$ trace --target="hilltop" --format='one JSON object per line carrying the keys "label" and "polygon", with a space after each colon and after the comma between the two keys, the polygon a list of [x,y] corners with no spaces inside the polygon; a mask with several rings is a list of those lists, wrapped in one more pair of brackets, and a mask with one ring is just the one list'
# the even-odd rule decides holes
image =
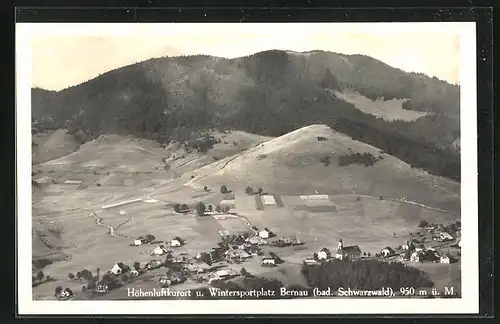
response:
{"label": "hilltop", "polygon": [[[265,136],[280,136],[301,127],[323,122],[335,130],[382,149],[408,163],[436,174],[456,179],[460,177],[459,157],[453,146],[459,135],[459,87],[421,74],[407,73],[367,56],[341,54],[318,51],[299,53],[271,50],[240,58],[228,59],[203,55],[184,57],[168,57],[152,59],[108,72],[79,85],[57,92],[32,89],[32,116],[45,128],[69,128],[71,133],[81,130],[92,138],[104,133],[112,133],[138,136],[167,143],[176,139],[176,129],[196,130],[216,127],[220,130],[234,129]],[[377,103],[401,99],[401,106],[396,108],[384,107],[385,114],[391,114],[391,120],[365,109],[343,96],[353,92]],[[402,109],[423,113],[417,118],[408,119],[401,113]]]}
{"label": "hilltop", "polygon": [[246,185],[255,188],[261,187],[266,191],[288,195],[321,193],[326,194],[355,194],[411,200],[437,207],[456,210],[460,208],[460,184],[412,167],[406,163],[369,145],[352,139],[323,125],[311,125],[265,142],[236,156],[206,166],[195,171],[196,177],[188,182],[188,185],[202,188],[203,186],[214,187],[224,184],[238,192],[243,192]]}

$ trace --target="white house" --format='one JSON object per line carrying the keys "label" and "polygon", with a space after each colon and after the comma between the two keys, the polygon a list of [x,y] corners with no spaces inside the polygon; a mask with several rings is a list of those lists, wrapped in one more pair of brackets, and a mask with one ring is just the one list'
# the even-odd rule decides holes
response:
{"label": "white house", "polygon": [[262,229],[259,233],[259,237],[265,239],[269,238],[270,234],[265,228],[263,231]]}
{"label": "white house", "polygon": [[111,272],[116,275],[124,273],[126,271],[126,267],[122,262],[118,262],[112,267]]}
{"label": "white house", "polygon": [[325,260],[331,258],[331,253],[327,248],[323,248],[317,252],[317,256],[318,260]]}
{"label": "white house", "polygon": [[263,258],[261,262],[261,265],[266,266],[273,265],[274,267],[275,263],[275,259],[274,258],[266,257],[267,258]]}
{"label": "white house", "polygon": [[395,254],[395,252],[391,247],[387,247],[383,249],[382,249],[381,253],[384,257],[388,257],[391,256]]}
{"label": "white house", "polygon": [[169,245],[172,247],[179,247],[183,245],[184,245],[184,241],[180,238],[178,237],[176,237],[170,241]]}
{"label": "white house", "polygon": [[158,246],[154,249],[153,253],[157,255],[163,255],[164,251],[165,252],[162,246]]}
{"label": "white house", "polygon": [[421,262],[423,258],[423,256],[424,256],[422,252],[416,251],[412,253],[410,259],[411,262]]}
{"label": "white house", "polygon": [[440,263],[443,263],[448,264],[453,262],[454,260],[452,256],[448,253],[446,253],[446,254],[440,257]]}
{"label": "white house", "polygon": [[136,239],[135,241],[134,239],[134,244],[135,246],[139,246],[142,245],[142,240],[140,239]]}

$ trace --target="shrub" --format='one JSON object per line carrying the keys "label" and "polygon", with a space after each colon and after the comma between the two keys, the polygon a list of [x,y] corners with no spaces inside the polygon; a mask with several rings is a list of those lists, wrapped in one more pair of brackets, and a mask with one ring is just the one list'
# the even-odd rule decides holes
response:
{"label": "shrub", "polygon": [[187,204],[182,204],[181,207],[181,212],[185,212],[189,210],[189,206],[188,208]]}
{"label": "shrub", "polygon": [[209,204],[207,208],[208,210],[208,212],[212,212],[213,210],[213,205],[211,204]]}
{"label": "shrub", "polygon": [[153,242],[155,240],[155,236],[151,235],[152,234],[148,234],[145,236],[145,240],[148,242]]}
{"label": "shrub", "polygon": [[205,192],[208,191],[208,187],[206,186],[205,185],[203,189]]}
{"label": "shrub", "polygon": [[334,259],[330,262],[324,263],[319,266],[311,266],[304,264],[301,271],[308,282],[312,287],[316,287],[320,289],[325,289],[330,288],[334,291],[340,287],[349,287],[352,289],[375,290],[385,287],[392,287],[396,292],[402,287],[432,287],[433,283],[422,272],[415,268],[409,267],[401,263],[395,262],[389,263],[381,261],[371,260],[360,260],[353,262],[342,260]]}
{"label": "shrub", "polygon": [[253,188],[249,186],[247,188],[246,186],[245,193],[248,194],[252,194],[253,192]]}
{"label": "shrub", "polygon": [[240,272],[241,275],[243,276],[247,276],[249,274],[247,270],[244,268],[242,268]]}
{"label": "shrub", "polygon": [[263,189],[262,188],[258,188],[257,192],[258,192],[259,195],[261,195],[263,191]]}
{"label": "shrub", "polygon": [[429,225],[427,221],[423,220],[421,222],[420,220],[419,227],[422,228],[427,227]]}
{"label": "shrub", "polygon": [[196,206],[196,211],[198,216],[202,216],[205,215],[206,209],[206,207],[204,203],[203,202],[199,202]]}
{"label": "shrub", "polygon": [[137,261],[136,260],[133,264],[133,269],[139,270],[140,268],[140,263]]}
{"label": "shrub", "polygon": [[224,212],[228,213],[230,211],[230,207],[229,206],[225,206],[227,207],[224,207]]}
{"label": "shrub", "polygon": [[317,139],[317,141],[325,141],[326,139],[326,137],[320,136],[318,136]]}
{"label": "shrub", "polygon": [[369,153],[364,152],[366,153],[360,154],[362,153],[352,153],[344,155],[339,157],[338,165],[341,166],[346,166],[352,164],[358,164],[365,165],[365,167],[371,166],[375,164],[378,160],[376,157]]}
{"label": "shrub", "polygon": [[62,291],[63,290],[61,286],[57,286],[54,290],[54,296],[58,296]]}
{"label": "shrub", "polygon": [[179,213],[181,210],[181,205],[177,203],[173,205],[173,208],[175,212]]}
{"label": "shrub", "polygon": [[222,212],[222,209],[220,205],[217,205],[215,209],[217,213],[218,211],[219,213]]}
{"label": "shrub", "polygon": [[226,185],[222,185],[220,189],[220,191],[223,195],[224,194],[228,193],[228,189],[227,189]]}
{"label": "shrub", "polygon": [[71,273],[69,273],[68,276],[69,279],[72,280],[76,277]]}

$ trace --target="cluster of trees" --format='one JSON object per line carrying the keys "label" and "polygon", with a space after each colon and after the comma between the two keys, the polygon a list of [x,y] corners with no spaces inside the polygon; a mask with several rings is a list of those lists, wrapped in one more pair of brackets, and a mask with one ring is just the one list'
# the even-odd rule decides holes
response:
{"label": "cluster of trees", "polygon": [[415,268],[409,267],[401,263],[395,262],[390,263],[374,260],[360,260],[352,262],[344,260],[333,259],[318,266],[311,266],[303,263],[301,272],[308,282],[310,286],[322,289],[332,288],[334,291],[340,287],[349,287],[352,289],[377,290],[383,287],[392,287],[396,292],[402,287],[432,287],[433,283],[422,272]]}
{"label": "cluster of trees", "polygon": [[[215,61],[206,56],[190,58],[188,64],[183,58],[166,58],[156,59],[121,68],[79,85],[55,93],[33,88],[32,103],[34,115],[39,121],[44,116],[51,116],[55,127],[65,127],[69,124],[81,130],[90,138],[102,133],[124,133],[166,142],[177,140],[205,152],[218,141],[210,136],[191,141],[193,134],[209,129],[238,129],[264,135],[280,136],[297,128],[315,123],[323,123],[358,140],[380,148],[414,166],[442,176],[459,179],[460,173],[459,155],[446,147],[459,136],[458,111],[459,87],[420,75],[408,74],[365,56],[343,56],[351,63],[342,67],[342,74],[335,68],[328,69],[323,73],[309,73],[307,66],[315,66],[317,57],[312,56],[307,63],[304,58],[295,58],[282,51],[267,51],[244,58]],[[414,121],[387,121],[356,109],[353,105],[338,98],[329,90],[351,88],[370,98],[409,98],[413,109],[435,113]],[[245,87],[216,87],[233,68],[241,69],[244,73],[231,75],[242,79],[232,84],[253,84]],[[163,71],[172,71],[173,63],[184,74],[189,76],[185,82],[178,84]],[[341,65],[340,54],[322,53]],[[212,72],[201,72],[194,67],[202,68],[209,66]]]}
{"label": "cluster of trees", "polygon": [[263,192],[262,188],[259,187],[256,191],[252,187],[248,186],[245,189],[245,193],[249,195],[254,194],[256,194],[261,195]]}
{"label": "cluster of trees", "polygon": [[358,152],[356,153],[352,153],[340,156],[338,161],[338,165],[341,166],[346,166],[352,164],[360,164],[365,166],[366,167],[374,165],[378,160],[376,157],[371,154],[366,152],[362,154]]}

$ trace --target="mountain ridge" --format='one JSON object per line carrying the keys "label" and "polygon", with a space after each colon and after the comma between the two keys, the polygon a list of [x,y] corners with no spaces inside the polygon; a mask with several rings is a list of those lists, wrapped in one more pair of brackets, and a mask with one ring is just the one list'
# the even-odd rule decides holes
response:
{"label": "mountain ridge", "polygon": [[[349,55],[326,52],[314,52],[304,55],[294,55],[281,50],[270,50],[239,58],[227,59],[201,55],[155,58],[110,71],[83,83],[57,92],[32,89],[32,110],[34,119],[48,127],[77,129],[94,136],[101,133],[124,133],[169,142],[175,129],[232,128],[267,136],[279,136],[302,126],[322,122],[343,133],[388,151],[411,164],[438,174],[459,178],[459,159],[451,144],[459,137],[459,87],[430,77],[406,72],[364,55]],[[352,89],[373,100],[379,98],[390,99],[399,98],[406,99],[403,109],[434,113],[411,122],[398,120],[389,122],[363,112],[327,91]]]}

